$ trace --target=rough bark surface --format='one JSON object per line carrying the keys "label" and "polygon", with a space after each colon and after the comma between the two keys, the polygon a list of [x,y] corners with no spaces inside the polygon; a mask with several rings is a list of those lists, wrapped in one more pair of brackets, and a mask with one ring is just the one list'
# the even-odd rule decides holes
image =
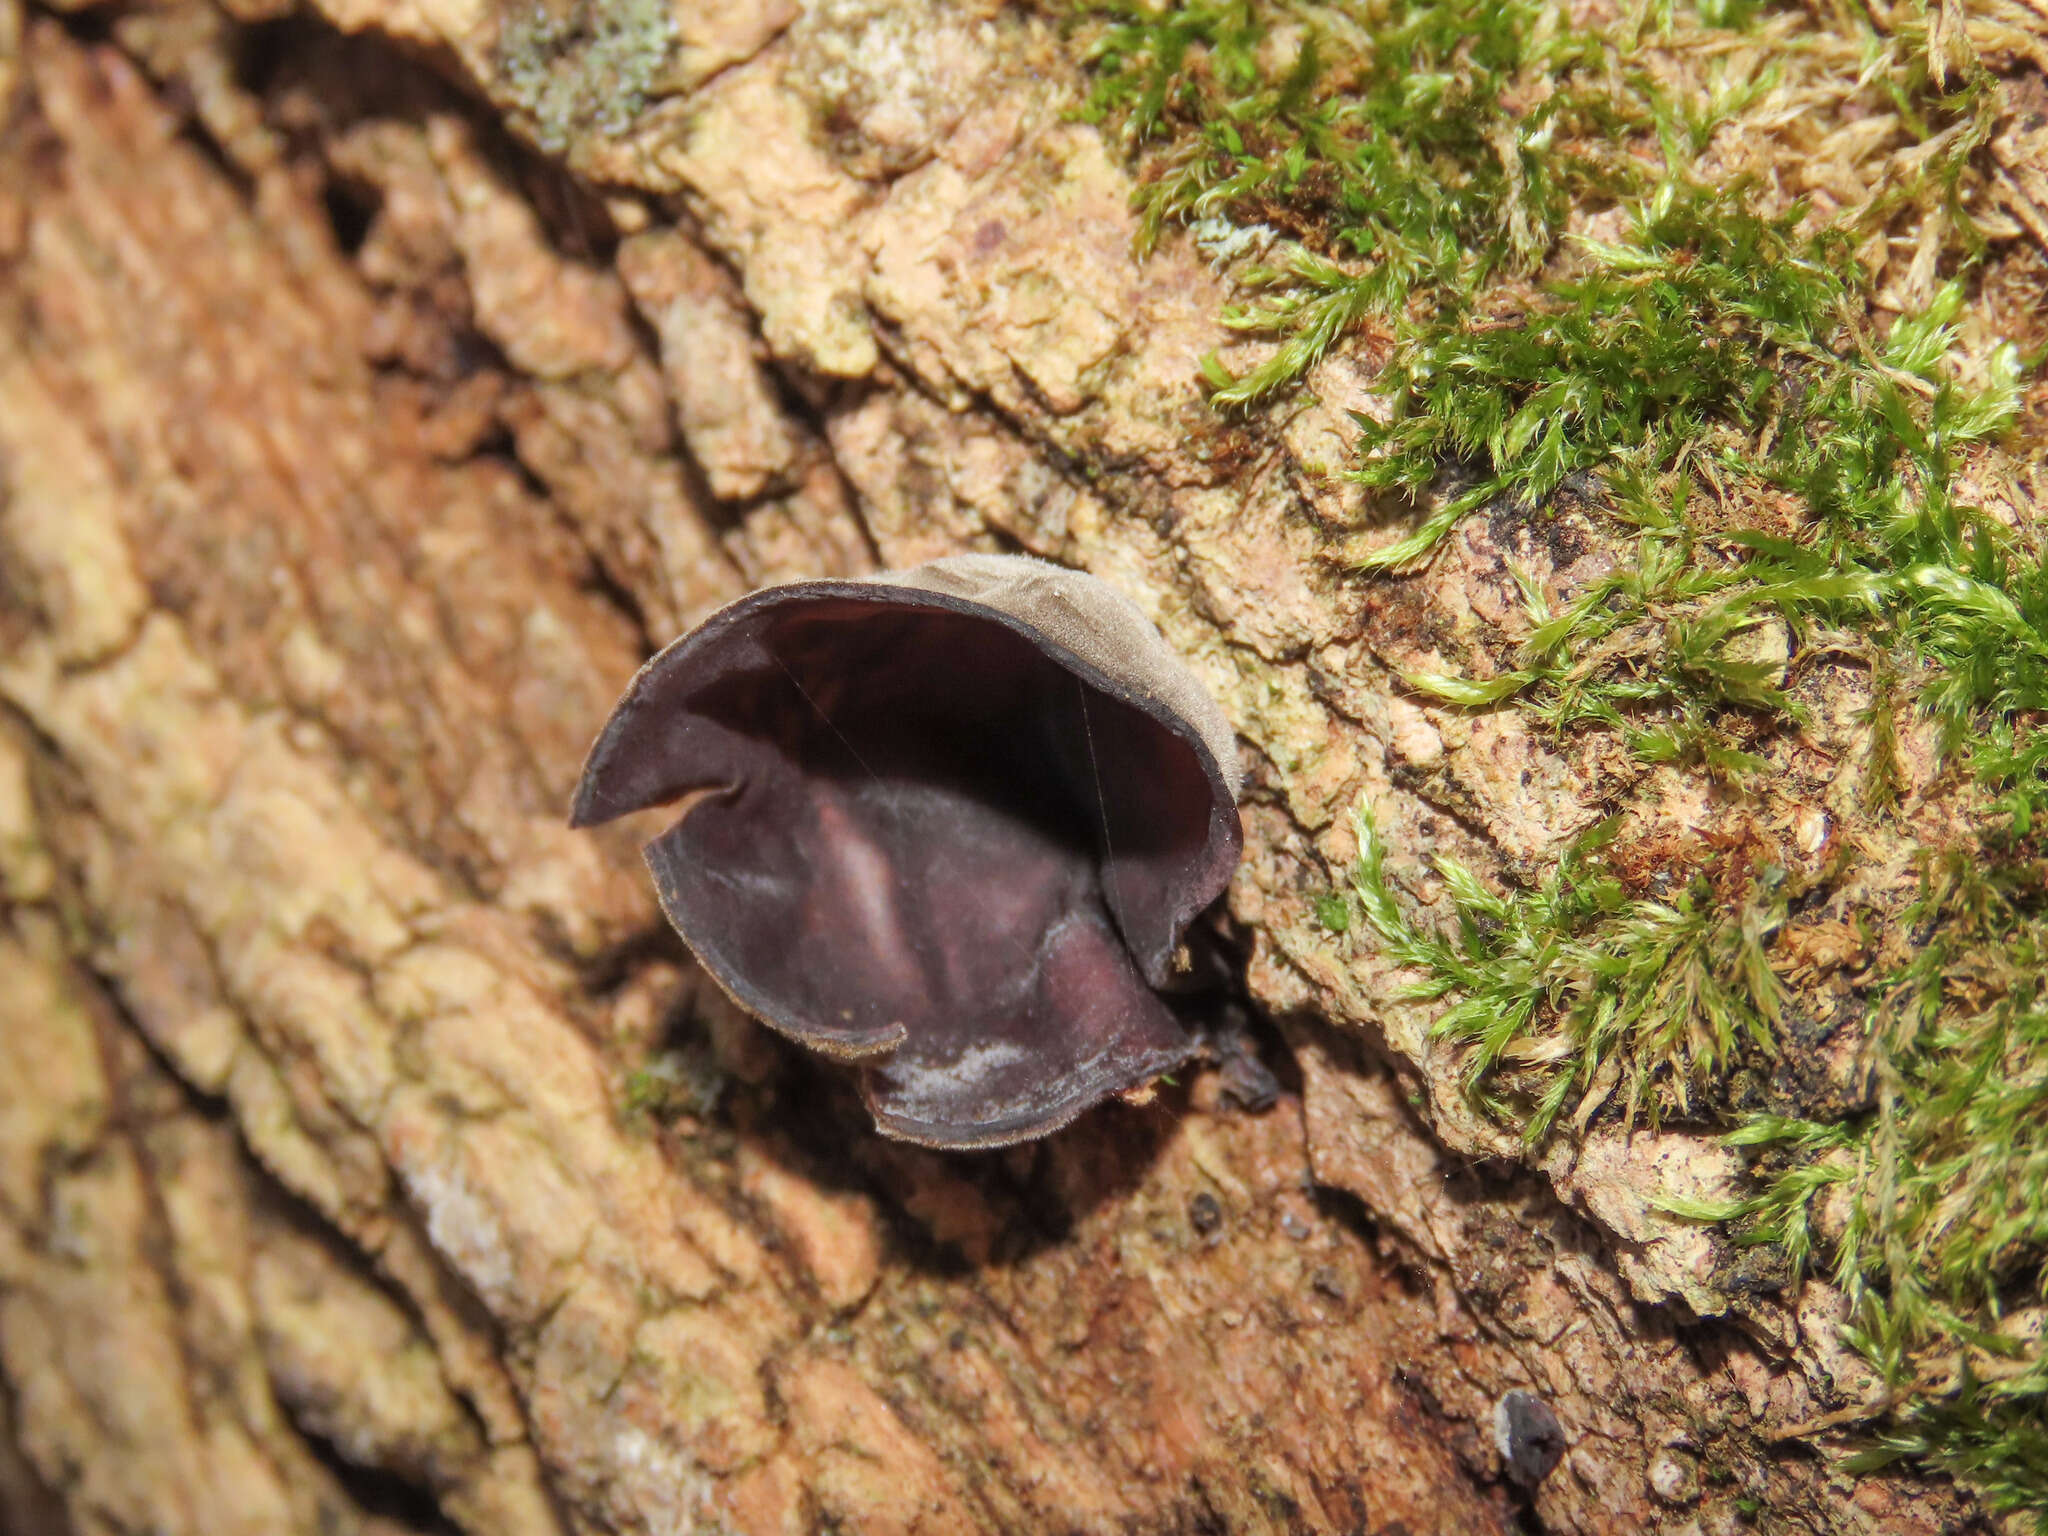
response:
{"label": "rough bark surface", "polygon": [[[1707,1137],[1598,1131],[1541,1172],[1464,1109],[1416,1011],[1315,926],[1308,902],[1351,851],[1342,813],[1367,794],[1395,836],[1524,873],[1600,814],[1615,765],[1403,698],[1388,679],[1516,618],[1508,558],[1560,591],[1613,556],[1588,527],[1477,518],[1425,579],[1350,580],[1321,557],[1311,519],[1362,377],[1337,363],[1276,433],[1220,422],[1194,385],[1226,295],[1190,248],[1133,261],[1129,171],[1070,115],[1074,68],[1046,21],[995,6],[750,0],[549,10],[468,0],[224,0],[59,14],[0,2],[0,1523],[29,1532],[1334,1531],[1735,1531],[1758,1509],[1813,1531],[1958,1532],[1977,1519],[1945,1484],[1846,1476],[1787,1433],[1856,1395],[1823,1286],[1784,1301],[1745,1295],[1709,1237],[1651,1212],[1659,1189],[1711,1193],[1728,1163]],[[660,924],[629,827],[570,833],[568,790],[615,693],[650,649],[757,582],[869,570],[970,548],[1030,550],[1095,571],[1140,601],[1216,690],[1246,744],[1248,856],[1230,898],[1283,1096],[1262,1115],[1234,1109],[1214,1068],[1004,1154],[949,1157],[877,1140],[845,1082],[735,1014]],[[1564,1426],[1565,1459],[1533,1489],[1507,1475],[1494,1406],[1516,1388],[1542,1397]],[[1630,789],[1700,823],[1706,790],[1676,774]]]}

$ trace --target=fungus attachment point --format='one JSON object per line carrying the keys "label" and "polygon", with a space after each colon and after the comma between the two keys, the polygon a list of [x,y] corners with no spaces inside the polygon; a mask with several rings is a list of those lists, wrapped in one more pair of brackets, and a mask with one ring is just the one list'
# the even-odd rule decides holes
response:
{"label": "fungus attachment point", "polygon": [[576,794],[571,824],[588,827],[649,806],[684,801],[683,816],[644,850],[665,912],[706,969],[741,1005],[784,1034],[860,1066],[864,1096],[883,1133],[938,1147],[992,1147],[1048,1134],[1106,1096],[1146,1082],[1189,1057],[1194,1041],[1153,989],[1168,984],[1187,924],[1223,890],[1241,850],[1233,732],[1212,699],[1137,608],[1103,581],[1028,557],[967,555],[866,579],[801,582],[751,593],[666,648],[638,673],[593,747]]}

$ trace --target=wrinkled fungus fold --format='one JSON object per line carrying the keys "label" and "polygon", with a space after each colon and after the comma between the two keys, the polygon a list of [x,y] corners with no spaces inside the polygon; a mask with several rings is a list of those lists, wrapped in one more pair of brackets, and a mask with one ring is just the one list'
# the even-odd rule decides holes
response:
{"label": "wrinkled fungus fold", "polygon": [[1155,989],[1169,983],[1187,924],[1223,890],[1240,852],[1232,733],[1212,700],[1136,607],[1099,580],[1022,556],[962,556],[867,580],[803,582],[759,591],[729,606],[656,656],[635,679],[590,753],[571,819],[583,827],[654,805],[683,802],[681,817],[644,850],[664,911],[706,969],[736,1001],[774,1028],[826,1054],[859,1063],[864,1097],[884,1133],[935,1146],[995,1146],[1048,1133],[1103,1097],[1145,1082],[1187,1059],[1194,1042]]}

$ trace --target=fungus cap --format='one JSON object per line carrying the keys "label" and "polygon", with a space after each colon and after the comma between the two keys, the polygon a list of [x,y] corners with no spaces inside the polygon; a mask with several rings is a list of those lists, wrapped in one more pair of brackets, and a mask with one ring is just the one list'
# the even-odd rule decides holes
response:
{"label": "fungus cap", "polygon": [[864,1097],[884,1133],[939,1147],[995,1146],[1047,1134],[1105,1096],[1144,1082],[1187,1059],[1193,1041],[1153,989],[1168,983],[1187,924],[1221,893],[1241,852],[1233,731],[1212,698],[1135,605],[1101,580],[1025,556],[963,555],[865,579],[805,581],[756,591],[723,609],[653,658],[635,678],[593,746],[575,797],[571,824],[584,827],[655,805],[684,801],[682,817],[644,849],[664,911],[705,968],[738,1003],[784,1034],[860,1066]]}

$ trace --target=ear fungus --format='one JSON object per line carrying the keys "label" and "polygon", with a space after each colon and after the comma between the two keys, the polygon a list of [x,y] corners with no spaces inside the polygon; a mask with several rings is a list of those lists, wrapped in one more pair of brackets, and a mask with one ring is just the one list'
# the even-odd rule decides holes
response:
{"label": "ear fungus", "polygon": [[655,805],[685,800],[682,817],[644,849],[664,911],[706,969],[737,1002],[775,1029],[829,1055],[860,1063],[864,1097],[883,1133],[937,1147],[993,1147],[1048,1134],[1106,1096],[1142,1083],[1186,1060],[1194,1042],[1159,996],[1188,923],[1222,892],[1241,852],[1233,733],[1214,701],[1138,609],[1103,581],[1028,557],[963,555],[875,578],[801,582],[758,591],[728,606],[654,657],[633,680],[592,749],[575,797],[571,825],[588,826]]}

